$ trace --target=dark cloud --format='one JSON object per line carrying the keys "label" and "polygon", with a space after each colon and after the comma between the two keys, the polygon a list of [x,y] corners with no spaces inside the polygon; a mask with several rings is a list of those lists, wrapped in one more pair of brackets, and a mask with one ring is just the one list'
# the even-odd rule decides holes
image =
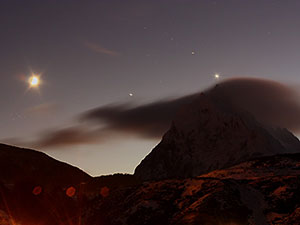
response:
{"label": "dark cloud", "polygon": [[254,78],[236,78],[227,80],[221,83],[215,88],[208,90],[207,94],[214,98],[215,98],[233,105],[251,113],[259,121],[269,125],[283,127],[295,132],[300,132],[300,95],[296,88],[274,81]]}
{"label": "dark cloud", "polygon": [[84,127],[80,126],[76,126],[72,127],[45,132],[44,132],[38,140],[31,144],[30,145],[31,147],[38,148],[46,148],[61,147],[86,143],[90,143],[88,144],[99,142],[101,139],[98,134],[96,130],[92,131]]}
{"label": "dark cloud", "polygon": [[[69,128],[55,130],[44,133],[40,139],[33,143],[21,144],[31,147],[42,149],[75,145],[80,144],[85,144],[102,143],[113,138],[114,137],[132,135],[150,139],[157,139],[161,138],[163,134],[169,127],[172,119],[179,108],[183,105],[190,103],[199,94],[197,94],[175,99],[168,99],[152,103],[139,106],[133,106],[129,104],[121,104],[104,106],[94,109],[82,114],[79,119],[82,125]],[[94,129],[90,129],[89,126],[94,127]]]}
{"label": "dark cloud", "polygon": [[[119,104],[104,106],[89,111],[80,115],[80,121],[83,126],[70,128],[56,131],[47,134],[39,141],[37,146],[45,148],[56,146],[82,144],[92,143],[99,141],[109,140],[114,135],[136,135],[145,138],[160,138],[170,125],[171,121],[180,108],[184,108],[189,104],[196,100],[201,93],[192,94],[179,98],[167,99],[147,104],[135,106],[130,104]],[[204,92],[208,97],[223,104],[232,106],[249,112],[255,116],[259,121],[276,126],[285,127],[297,133],[300,129],[300,105],[298,99],[299,95],[296,90],[288,86],[274,81],[252,78],[236,78],[224,81]],[[89,123],[92,126],[98,126],[98,128],[93,130],[89,130]]]}
{"label": "dark cloud", "polygon": [[130,132],[143,137],[150,138],[160,138],[170,125],[172,119],[175,115],[179,108],[191,102],[195,99],[198,94],[194,94],[196,95],[191,95],[180,98],[172,99],[168,99],[148,104],[137,106],[133,106],[124,104],[118,105],[111,105],[97,108],[90,111],[81,116],[81,121],[95,121],[99,123],[103,123],[107,125],[107,129],[114,131],[121,132]]}

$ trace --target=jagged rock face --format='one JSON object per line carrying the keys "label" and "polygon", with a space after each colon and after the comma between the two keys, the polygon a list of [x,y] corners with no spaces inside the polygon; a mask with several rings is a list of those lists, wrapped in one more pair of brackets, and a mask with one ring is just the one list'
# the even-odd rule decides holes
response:
{"label": "jagged rock face", "polygon": [[139,187],[123,189],[113,193],[106,198],[96,198],[88,208],[90,213],[84,217],[84,223],[92,225],[138,225],[142,224],[147,225],[192,225],[205,224],[209,225],[230,224],[258,224],[262,225],[273,224],[299,224],[300,214],[300,184],[299,180],[300,176],[300,154],[293,154],[291,155],[281,155],[265,157],[245,162],[225,170],[217,170],[208,174],[192,178],[146,182]]}
{"label": "jagged rock face", "polygon": [[135,171],[135,175],[139,178],[145,180],[153,180],[171,178],[185,178],[199,175],[217,169],[228,167],[249,159],[261,156],[282,153],[289,153],[299,152],[300,148],[300,143],[298,139],[285,129],[275,129],[262,125],[249,114],[231,106],[229,102],[220,101],[206,94],[201,94],[196,101],[182,109],[172,123],[171,127],[162,140],[142,162],[138,166]]}

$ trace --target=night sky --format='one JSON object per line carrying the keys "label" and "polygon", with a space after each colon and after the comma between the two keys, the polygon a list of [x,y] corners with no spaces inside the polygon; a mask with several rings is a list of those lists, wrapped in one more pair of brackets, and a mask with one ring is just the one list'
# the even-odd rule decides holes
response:
{"label": "night sky", "polygon": [[[137,105],[146,104],[171,97],[178,97],[194,93],[204,89],[223,79],[234,77],[253,77],[270,79],[292,84],[299,84],[300,34],[300,1],[284,0],[228,0],[224,1],[176,0],[129,1],[125,0],[72,1],[58,0],[60,1],[2,0],[0,4],[0,74],[1,78],[0,113],[0,138],[1,142],[23,146],[32,146],[58,159],[77,166],[94,175],[122,172],[132,173],[135,167],[159,141],[159,135],[140,135],[128,134],[129,127],[119,125],[120,133],[116,135],[94,135],[93,131],[104,125],[81,119],[98,108],[119,105],[118,111],[123,112],[122,104]],[[54,134],[71,139],[68,143],[50,144],[46,141],[39,141]],[[37,87],[30,87],[27,80],[34,74],[40,76],[41,84]],[[89,127],[89,131],[78,133],[80,126]],[[110,110],[101,110],[101,116]]]}

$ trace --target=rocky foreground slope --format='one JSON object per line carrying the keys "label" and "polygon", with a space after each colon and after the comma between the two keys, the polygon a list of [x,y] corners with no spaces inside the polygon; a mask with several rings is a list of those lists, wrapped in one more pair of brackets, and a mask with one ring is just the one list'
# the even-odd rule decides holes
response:
{"label": "rocky foreground slope", "polygon": [[181,180],[177,179],[149,182],[144,183],[143,185],[119,190],[104,198],[102,197],[95,198],[88,206],[89,212],[85,217],[85,222],[90,225],[96,225],[100,224],[107,225],[164,225],[168,224],[173,225],[195,225],[202,224],[206,225],[235,224],[257,224],[261,225],[266,224],[299,224],[300,218],[300,154],[291,154],[265,157],[246,162],[224,170],[217,170],[201,176]]}

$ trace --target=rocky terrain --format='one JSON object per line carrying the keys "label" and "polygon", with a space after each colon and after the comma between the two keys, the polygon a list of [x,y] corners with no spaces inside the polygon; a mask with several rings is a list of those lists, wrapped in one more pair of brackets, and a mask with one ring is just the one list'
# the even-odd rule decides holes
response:
{"label": "rocky terrain", "polygon": [[[89,177],[76,168],[61,163],[39,152],[30,151],[29,156],[36,154],[48,160],[53,161],[51,167],[54,171],[61,166],[70,174],[75,173],[69,182],[67,176],[63,183],[55,182],[55,178],[51,179],[51,172],[47,169],[50,181],[43,183],[41,178],[38,186],[34,183],[29,182],[13,183],[11,178],[9,183],[1,182],[0,213],[0,225],[53,224],[122,225],[163,225],[167,224],[186,225],[207,224],[211,225],[230,224],[297,224],[300,219],[300,154],[288,154],[262,157],[244,162],[229,168],[214,171],[199,176],[183,179],[169,179],[157,181],[140,182],[137,178],[131,175],[125,175],[119,174],[94,178]],[[6,148],[22,151],[24,155],[27,150],[4,146]],[[14,171],[18,174],[22,170],[16,167]],[[77,184],[73,182],[79,172]],[[39,175],[46,172],[40,169]],[[26,163],[21,165],[30,168]],[[56,176],[62,176],[65,172],[61,171],[61,175]],[[67,181],[71,184],[66,186]]]}
{"label": "rocky terrain", "polygon": [[261,158],[246,162],[227,169],[214,171],[210,173],[192,178],[182,179],[173,179],[161,181],[145,182],[141,186],[129,188],[124,188],[111,194],[105,198],[101,197],[95,198],[92,205],[88,205],[91,213],[86,218],[87,224],[136,225],[140,224],[149,225],[162,225],[166,224],[187,225],[205,224],[209,225],[230,224],[299,224],[300,218],[300,154],[292,154],[288,155],[280,155]]}

